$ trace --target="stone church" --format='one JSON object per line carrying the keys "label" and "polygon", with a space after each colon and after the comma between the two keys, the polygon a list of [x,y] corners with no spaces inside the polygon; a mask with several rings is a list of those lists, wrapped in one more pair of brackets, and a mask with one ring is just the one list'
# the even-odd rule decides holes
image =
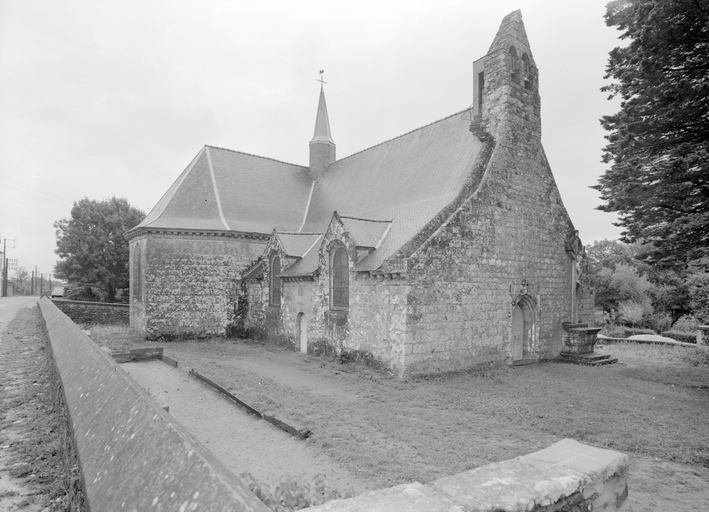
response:
{"label": "stone church", "polygon": [[562,323],[593,318],[593,296],[578,283],[584,256],[583,246],[563,204],[542,146],[538,74],[519,10],[505,17],[486,55],[473,63],[474,106],[338,161],[322,85],[308,167],[205,145],[139,226],[129,231],[131,267],[130,323],[152,339],[237,333],[290,340],[301,351],[357,357],[401,375],[457,370],[488,362],[524,362],[558,357],[562,347]]}

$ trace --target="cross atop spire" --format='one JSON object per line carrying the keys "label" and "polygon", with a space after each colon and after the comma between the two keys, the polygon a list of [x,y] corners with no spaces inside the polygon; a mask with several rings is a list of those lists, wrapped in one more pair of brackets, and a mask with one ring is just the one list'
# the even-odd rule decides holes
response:
{"label": "cross atop spire", "polygon": [[331,136],[328,115],[323,86],[326,83],[323,78],[324,70],[320,70],[320,76],[319,81],[321,85],[314,134],[309,146],[310,152],[310,175],[315,182],[326,172],[330,164],[334,162],[336,158],[335,144]]}
{"label": "cross atop spire", "polygon": [[331,136],[327,109],[323,87],[323,84],[328,83],[323,80],[322,74],[323,74],[325,70],[320,70],[320,79],[318,80],[321,84],[321,88],[315,126],[314,135],[311,142],[326,142],[332,144],[334,144]]}

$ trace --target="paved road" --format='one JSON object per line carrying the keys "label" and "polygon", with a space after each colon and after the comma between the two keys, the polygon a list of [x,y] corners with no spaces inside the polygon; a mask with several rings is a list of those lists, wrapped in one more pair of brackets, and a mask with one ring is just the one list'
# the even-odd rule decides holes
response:
{"label": "paved road", "polygon": [[2,333],[9,323],[21,308],[30,306],[34,306],[39,299],[37,296],[14,296],[12,297],[0,297],[0,342],[2,339]]}

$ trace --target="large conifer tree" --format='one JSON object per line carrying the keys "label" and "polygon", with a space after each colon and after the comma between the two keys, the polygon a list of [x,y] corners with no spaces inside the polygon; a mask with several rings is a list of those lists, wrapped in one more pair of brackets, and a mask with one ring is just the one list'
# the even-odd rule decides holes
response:
{"label": "large conifer tree", "polygon": [[641,257],[654,266],[681,269],[694,260],[706,266],[709,255],[709,0],[616,0],[607,5],[606,24],[622,31],[621,38],[630,44],[611,50],[606,77],[614,81],[603,89],[621,100],[620,112],[601,119],[602,126],[609,131],[603,159],[610,167],[595,186],[605,203],[598,209],[619,213],[619,225],[624,227],[623,241],[648,243]]}

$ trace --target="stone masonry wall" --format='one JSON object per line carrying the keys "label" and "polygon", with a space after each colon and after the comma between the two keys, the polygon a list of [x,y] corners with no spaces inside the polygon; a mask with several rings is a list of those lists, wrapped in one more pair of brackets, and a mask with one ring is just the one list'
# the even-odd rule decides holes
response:
{"label": "stone masonry wall", "polygon": [[412,287],[411,299],[411,347],[407,347],[407,371],[440,371],[465,367],[493,360],[504,361],[510,352],[511,314],[524,279],[527,283],[527,293],[536,310],[532,349],[537,357],[555,357],[561,347],[561,322],[570,316],[571,263],[564,249],[564,240],[570,225],[543,155],[529,146],[522,152],[519,143],[512,147],[499,143],[488,167],[490,177],[473,199],[449,220],[424,247],[408,260],[411,267],[408,278]]}
{"label": "stone masonry wall", "polygon": [[471,130],[493,149],[479,188],[408,260],[408,278],[412,285],[410,338],[406,350],[406,372],[446,371],[485,362],[511,360],[511,315],[516,301],[523,297],[534,309],[531,343],[524,357],[543,358],[556,357],[561,349],[562,336],[561,325],[571,315],[571,261],[565,251],[564,242],[573,226],[563,205],[541,143],[541,129],[535,67],[531,61],[531,87],[511,80],[511,57],[508,49],[514,44],[518,55],[531,55],[523,27],[513,19],[502,26],[486,59],[483,116]]}
{"label": "stone masonry wall", "polygon": [[144,241],[144,304],[133,304],[131,325],[142,328],[148,338],[166,337],[224,335],[233,318],[237,291],[235,286],[243,269],[261,255],[265,242],[257,240],[245,240],[227,237],[150,235]]}
{"label": "stone masonry wall", "polygon": [[129,307],[127,304],[105,303],[63,300],[65,299],[52,299],[52,301],[57,307],[77,324],[129,324]]}

